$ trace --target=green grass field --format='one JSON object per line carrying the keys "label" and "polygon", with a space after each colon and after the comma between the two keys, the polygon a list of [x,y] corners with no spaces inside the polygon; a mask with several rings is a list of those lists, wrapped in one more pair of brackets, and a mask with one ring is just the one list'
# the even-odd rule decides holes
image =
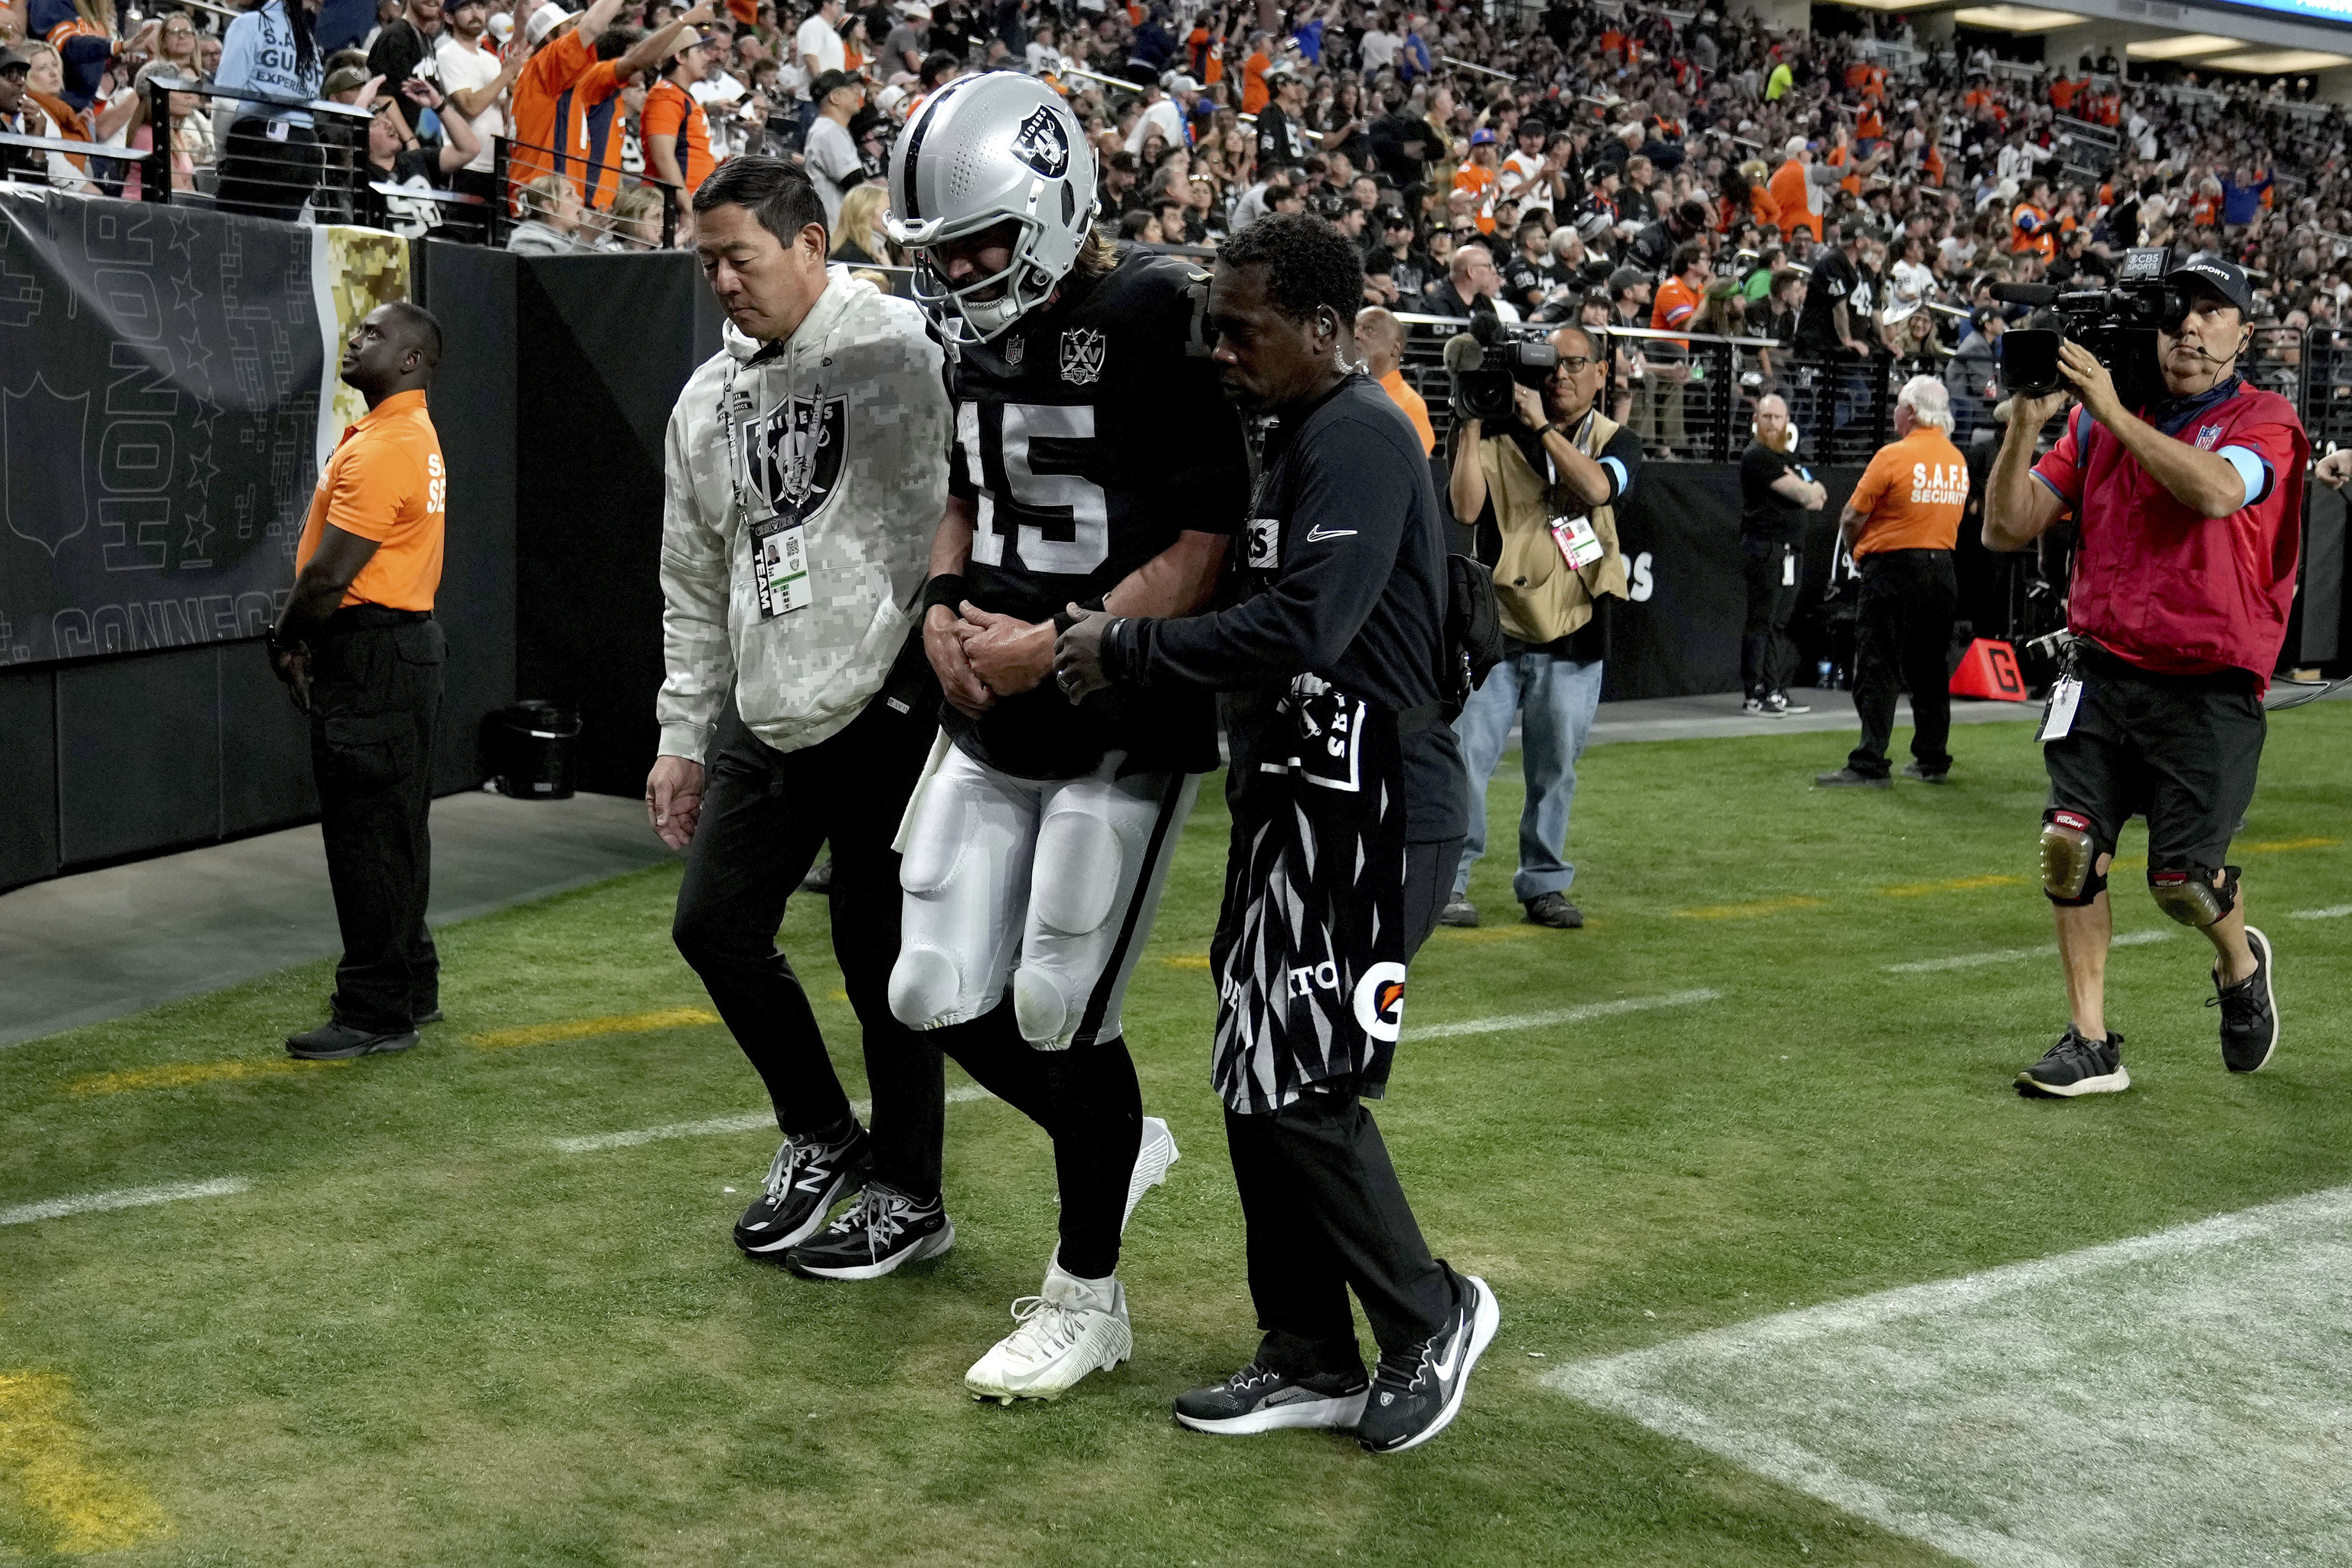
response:
{"label": "green grass field", "polygon": [[[1137,1360],[1049,1406],[975,1405],[960,1376],[1037,1284],[1055,1234],[1053,1171],[1043,1134],[999,1102],[950,1107],[947,1192],[960,1237],[951,1255],[874,1285],[813,1285],[737,1256],[727,1226],[763,1172],[775,1135],[753,1130],[567,1154],[552,1140],[756,1110],[760,1089],[721,1026],[689,1023],[499,1045],[484,1036],[709,1005],[667,938],[677,873],[666,867],[445,931],[446,1022],[406,1056],[291,1069],[278,1038],[320,1018],[325,963],[0,1052],[0,1207],[121,1187],[242,1177],[236,1194],[0,1226],[0,1559],[38,1563],[101,1551],[123,1564],[770,1563],[1922,1563],[1937,1552],[1543,1385],[1547,1370],[1781,1310],[2067,1250],[2352,1180],[2352,921],[2284,918],[2352,899],[2352,705],[2324,704],[2274,721],[2260,794],[2239,846],[2252,917],[2277,942],[2284,1039],[2269,1070],[2235,1079],[2220,1068],[2204,944],[2156,912],[2134,867],[2117,874],[2117,930],[2168,935],[2115,953],[2109,1002],[2137,1088],[2092,1103],[2021,1101],[2008,1086],[2065,1022],[2053,959],[1899,974],[1885,965],[2049,942],[2032,864],[2042,776],[2026,724],[1961,728],[1953,784],[1859,795],[1809,787],[1851,742],[1844,734],[1605,746],[1585,758],[1573,828],[1582,932],[1521,927],[1498,858],[1473,884],[1489,926],[1436,934],[1416,963],[1394,1089],[1379,1116],[1433,1247],[1495,1285],[1504,1321],[1459,1422],[1431,1446],[1383,1460],[1324,1433],[1218,1441],[1175,1428],[1170,1397],[1238,1366],[1255,1343],[1206,1050],[1213,1000],[1204,966],[1225,846],[1221,796],[1206,788],[1128,1008],[1147,1110],[1171,1121],[1185,1156],[1128,1233]],[[863,1078],[818,900],[797,899],[781,937],[809,984],[854,1096]],[[1414,1027],[1697,988],[1719,1000],[1414,1044]],[[1491,804],[1505,845],[1519,802],[1509,757]]]}

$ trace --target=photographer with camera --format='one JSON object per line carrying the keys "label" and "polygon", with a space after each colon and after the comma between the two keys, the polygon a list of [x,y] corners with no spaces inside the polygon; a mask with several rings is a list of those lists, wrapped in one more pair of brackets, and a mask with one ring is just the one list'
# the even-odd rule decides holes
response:
{"label": "photographer with camera", "polygon": [[[2035,374],[2039,333],[2012,330],[2002,352],[2011,421],[1988,486],[1982,539],[1992,551],[2020,551],[2072,510],[2080,534],[2067,600],[2072,645],[2040,731],[2051,788],[2039,845],[2044,890],[2053,905],[2071,1020],[2053,1048],[2016,1079],[2021,1095],[2067,1097],[2126,1089],[2131,1081],[2104,1016],[2104,971],[2113,922],[2105,887],[2121,827],[2137,812],[2148,817],[2147,885],[2159,909],[2212,942],[2223,1064],[2235,1073],[2263,1067],[2278,1040],[2269,941],[2246,922],[2237,868],[2225,864],[2231,837],[2252,798],[2266,727],[2261,698],[2279,658],[2294,589],[2307,437],[2288,401],[2246,384],[2236,368],[2250,342],[2250,287],[2240,268],[2206,255],[2167,268],[2161,250],[2126,254],[2114,291],[2057,300],[2069,328],[2047,384]],[[2055,447],[2036,465],[2036,435],[2072,394],[2078,401]]]}
{"label": "photographer with camera", "polygon": [[1595,405],[1610,376],[1606,332],[1581,326],[1561,326],[1544,343],[1512,340],[1496,328],[1475,328],[1447,343],[1444,358],[1454,385],[1450,500],[1457,518],[1475,527],[1478,558],[1491,568],[1507,650],[1454,721],[1472,795],[1468,832],[1442,922],[1475,927],[1479,916],[1466,896],[1470,872],[1486,847],[1485,792],[1516,716],[1522,712],[1526,791],[1513,889],[1528,922],[1561,929],[1580,928],[1582,914],[1566,896],[1576,870],[1564,858],[1579,760],[1601,692],[1603,651],[1599,597],[1627,595],[1612,510],[1639,476],[1643,455],[1639,436],[1607,417]]}

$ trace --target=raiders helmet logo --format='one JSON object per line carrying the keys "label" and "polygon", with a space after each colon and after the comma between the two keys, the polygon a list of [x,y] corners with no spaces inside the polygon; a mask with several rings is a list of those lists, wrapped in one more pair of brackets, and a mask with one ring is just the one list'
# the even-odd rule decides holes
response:
{"label": "raiders helmet logo", "polygon": [[1048,178],[1060,178],[1069,166],[1070,148],[1066,130],[1048,106],[1039,106],[1022,122],[1011,143],[1012,153],[1039,174]]}
{"label": "raiders helmet logo", "polygon": [[1065,331],[1060,339],[1059,363],[1064,379],[1070,384],[1082,385],[1093,384],[1100,378],[1105,363],[1107,345],[1103,331],[1095,329],[1075,328]]}

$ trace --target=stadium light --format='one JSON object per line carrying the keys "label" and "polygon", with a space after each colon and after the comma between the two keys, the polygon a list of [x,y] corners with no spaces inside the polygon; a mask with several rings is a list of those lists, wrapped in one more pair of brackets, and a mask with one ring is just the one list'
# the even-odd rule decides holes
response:
{"label": "stadium light", "polygon": [[1961,26],[2015,33],[2042,32],[2081,24],[2086,19],[2072,13],[2040,9],[2012,5],[1997,5],[1959,9],[1952,13],[1956,23]]}
{"label": "stadium light", "polygon": [[2190,34],[2135,41],[2126,46],[2126,55],[2133,59],[2160,61],[2192,58],[2202,55],[2220,53],[2244,47],[2244,40],[2212,35]]}
{"label": "stadium light", "polygon": [[2352,57],[2316,50],[2279,49],[2214,58],[2200,62],[2202,66],[2236,71],[2261,74],[2285,74],[2313,72],[2352,64]]}

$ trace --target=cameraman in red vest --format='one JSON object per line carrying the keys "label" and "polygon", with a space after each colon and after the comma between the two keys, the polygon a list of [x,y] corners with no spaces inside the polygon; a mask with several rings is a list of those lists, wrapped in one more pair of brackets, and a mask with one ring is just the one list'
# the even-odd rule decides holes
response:
{"label": "cameraman in red vest", "polygon": [[2159,908],[2213,943],[2223,1064],[2235,1073],[2264,1066],[2277,1041],[2271,943],[2245,921],[2238,868],[2225,864],[2230,839],[2252,799],[2266,728],[2262,700],[2283,645],[2294,581],[2308,438],[2291,403],[2243,382],[2236,364],[2250,344],[2251,292],[2241,268],[2208,255],[2175,265],[2165,279],[2184,294],[2187,314],[2158,333],[2164,399],[2135,412],[2123,406],[2108,372],[2078,342],[2062,346],[2060,373],[2078,402],[2055,448],[2036,465],[2035,437],[2069,393],[2016,396],[1986,497],[1983,541],[1991,551],[2019,551],[2071,511],[2080,532],[2067,602],[2074,643],[2041,730],[2051,791],[2039,847],[2045,895],[2051,900],[2073,1013],[2069,1026],[2048,1054],[2016,1080],[2021,1094],[2062,1097],[2123,1090],[2130,1081],[2103,1014],[2104,973],[2112,926],[2105,887],[2120,828],[2134,813],[2148,817],[2147,884]]}

